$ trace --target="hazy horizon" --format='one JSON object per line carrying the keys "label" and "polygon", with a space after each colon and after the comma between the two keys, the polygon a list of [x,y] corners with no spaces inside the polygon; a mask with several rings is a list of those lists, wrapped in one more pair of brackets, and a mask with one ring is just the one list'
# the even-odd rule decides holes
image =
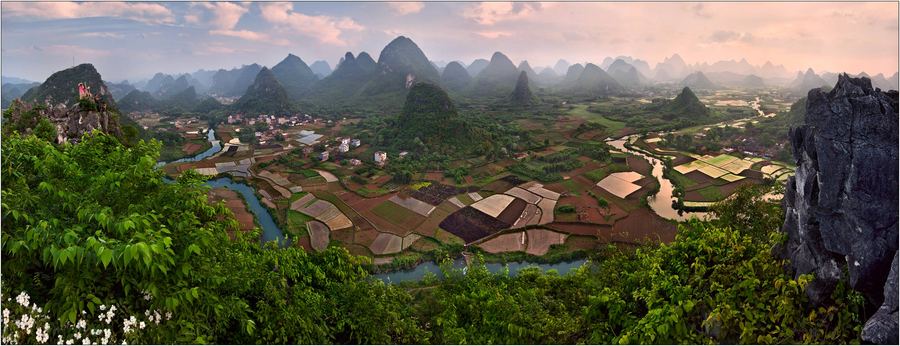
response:
{"label": "hazy horizon", "polygon": [[292,52],[308,64],[325,59],[333,68],[344,53],[365,51],[377,59],[380,50],[393,38],[400,35],[412,38],[432,61],[445,62],[457,60],[467,64],[478,58],[489,59],[494,50],[502,52],[516,63],[527,59],[532,67],[551,66],[560,58],[572,63],[601,63],[605,57],[630,56],[647,61],[651,67],[677,52],[688,64],[745,59],[754,66],[770,61],[792,73],[812,67],[816,72],[883,73],[888,77],[897,71],[898,49],[897,3],[446,3],[442,2],[366,3],[18,3],[2,2],[2,75],[42,81],[54,72],[85,61],[94,64],[107,81],[139,80],[157,73],[188,73],[201,69],[227,69],[253,63],[271,67]]}

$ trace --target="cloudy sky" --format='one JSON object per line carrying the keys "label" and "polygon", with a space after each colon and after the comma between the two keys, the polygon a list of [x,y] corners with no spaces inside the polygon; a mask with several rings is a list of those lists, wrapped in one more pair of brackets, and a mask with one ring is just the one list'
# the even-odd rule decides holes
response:
{"label": "cloudy sky", "polygon": [[745,58],[755,66],[770,60],[793,71],[810,67],[820,71],[843,71],[894,74],[898,65],[898,3],[473,3],[410,2],[396,3],[331,3],[311,2],[289,3],[190,3],[186,2],[132,3],[2,2],[2,74],[41,81],[53,72],[81,62],[92,62],[107,80],[142,79],[160,71],[170,73],[233,67],[256,62],[270,67],[292,52],[308,63],[322,59],[334,65],[344,52],[369,52],[375,59],[383,46],[397,35],[409,36],[434,61],[460,60],[469,64],[474,58],[489,58],[494,51],[503,51],[515,62],[526,59],[534,66],[548,66],[563,57],[571,62],[600,62],[606,56],[630,55],[647,60],[652,66],[674,53],[679,53],[688,63]]}

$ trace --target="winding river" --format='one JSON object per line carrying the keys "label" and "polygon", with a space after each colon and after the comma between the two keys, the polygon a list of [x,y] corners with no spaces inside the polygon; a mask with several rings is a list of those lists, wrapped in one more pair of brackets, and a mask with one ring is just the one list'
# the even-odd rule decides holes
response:
{"label": "winding river", "polygon": [[[642,152],[627,148],[625,144],[636,140],[642,135],[630,135],[618,139],[608,138],[605,142],[620,151],[644,158],[652,165],[652,174],[659,183],[660,188],[656,195],[649,197],[647,201],[650,207],[657,215],[668,220],[683,221],[693,218],[706,219],[710,213],[700,212],[680,212],[672,207],[674,199],[673,195],[674,187],[671,181],[663,177],[665,166],[662,160]],[[283,247],[289,244],[266,208],[262,206],[252,187],[242,183],[233,182],[230,178],[224,177],[207,181],[207,185],[214,187],[224,187],[235,191],[241,194],[263,231],[262,242],[276,241]],[[495,263],[485,264],[489,271],[497,273],[509,267],[509,275],[515,275],[521,270],[527,267],[537,267],[544,271],[551,270],[564,274],[585,264],[587,260],[577,260],[552,264],[543,264],[527,262],[514,262],[505,264]],[[441,278],[441,270],[435,262],[425,262],[409,270],[402,270],[372,275],[387,283],[395,283],[422,280],[429,272]],[[223,148],[220,141],[215,138],[215,129],[210,129],[207,134],[207,138],[212,146],[207,150],[195,156],[181,159],[170,162],[159,162],[156,166],[160,167],[168,163],[200,161],[217,153]],[[452,268],[463,269],[467,266],[463,259],[454,260]],[[750,104],[762,116],[766,116],[759,108],[759,100]]]}
{"label": "winding river", "polygon": [[631,135],[617,139],[607,139],[606,143],[620,151],[638,156],[647,160],[652,166],[652,174],[659,183],[660,187],[656,195],[648,197],[647,201],[650,207],[657,215],[668,220],[683,221],[693,218],[704,219],[708,217],[710,213],[700,212],[680,212],[672,207],[675,200],[673,194],[674,190],[674,186],[671,181],[663,176],[665,166],[663,161],[657,158],[638,151],[632,150],[625,146],[626,142],[635,140],[640,137],[637,135]]}

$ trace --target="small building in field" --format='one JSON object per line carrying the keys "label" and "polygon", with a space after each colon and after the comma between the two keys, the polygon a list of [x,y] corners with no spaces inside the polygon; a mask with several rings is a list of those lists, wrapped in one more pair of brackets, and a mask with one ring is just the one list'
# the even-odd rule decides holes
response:
{"label": "small building in field", "polygon": [[320,161],[327,161],[329,158],[329,153],[328,151],[324,151],[320,153],[319,156]]}
{"label": "small building in field", "polygon": [[376,151],[374,154],[374,159],[375,165],[379,167],[383,167],[387,162],[388,158],[387,157],[387,153],[383,151]]}
{"label": "small building in field", "polygon": [[401,151],[398,156],[401,159],[406,157],[407,155],[408,157],[409,152],[407,151]]}
{"label": "small building in field", "polygon": [[360,160],[353,158],[355,159],[350,159],[349,162],[351,166],[357,166],[361,165],[362,162]]}
{"label": "small building in field", "polygon": [[361,141],[358,139],[351,139],[350,144],[351,147],[355,148],[360,146],[361,145]]}

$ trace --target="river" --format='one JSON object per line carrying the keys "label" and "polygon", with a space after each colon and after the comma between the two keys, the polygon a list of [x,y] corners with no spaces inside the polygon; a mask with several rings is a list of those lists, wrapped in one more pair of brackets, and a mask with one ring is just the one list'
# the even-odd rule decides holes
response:
{"label": "river", "polygon": [[[659,183],[661,189],[653,196],[649,197],[647,201],[650,207],[657,215],[668,220],[683,221],[693,218],[706,219],[710,213],[700,212],[680,212],[673,208],[674,196],[674,186],[671,181],[663,177],[665,166],[662,160],[638,151],[629,149],[625,145],[626,141],[635,141],[642,135],[631,135],[616,139],[608,138],[606,143],[623,152],[635,155],[646,159],[652,166],[652,174]],[[228,178],[219,178],[207,181],[210,187],[223,187],[231,189],[241,194],[263,231],[262,242],[278,241],[281,246],[286,246],[290,243],[285,238],[266,208],[262,206],[252,187],[242,183],[237,183]],[[552,269],[564,274],[584,264],[586,259],[552,264],[544,264],[525,262],[514,262],[506,264],[494,263],[485,264],[492,273],[500,272],[508,266],[510,275],[516,275],[521,269],[532,266],[540,267],[544,271]],[[440,276],[440,268],[433,262],[425,262],[409,270],[402,270],[372,275],[385,282],[390,283],[421,280],[429,272]],[[201,160],[213,155],[222,149],[221,142],[214,137],[215,131],[211,128],[206,135],[213,147],[195,156],[177,160],[172,162],[188,162]],[[465,268],[465,262],[460,259],[453,262],[453,267],[458,269]],[[759,99],[751,105],[762,116],[766,116],[759,109]],[[159,167],[167,163],[160,162]]]}
{"label": "river", "polygon": [[172,163],[190,162],[199,161],[209,157],[219,152],[222,148],[221,141],[216,138],[214,129],[210,128],[207,132],[207,139],[211,145],[211,147],[205,151],[201,153],[194,156],[187,157],[172,161],[167,162],[163,161],[157,162],[156,167],[161,167],[167,164]]}
{"label": "river", "polygon": [[632,141],[637,139],[639,135],[631,135],[617,139],[607,139],[606,143],[620,151],[642,157],[648,161],[652,166],[652,174],[658,182],[660,186],[659,190],[656,195],[648,197],[647,201],[650,207],[657,215],[668,220],[683,221],[693,218],[704,219],[708,217],[710,213],[700,212],[680,212],[672,207],[675,200],[673,194],[674,190],[674,186],[671,181],[663,177],[665,166],[663,161],[655,157],[630,149],[625,146],[626,141]]}
{"label": "river", "polygon": [[[284,238],[283,233],[274,221],[268,210],[264,207],[256,196],[253,188],[245,184],[235,182],[227,177],[212,179],[207,181],[206,185],[214,188],[218,187],[222,187],[230,189],[242,195],[248,207],[263,231],[261,242],[277,241],[283,247],[289,245],[289,241]],[[192,162],[202,160],[218,153],[222,148],[221,141],[215,137],[215,130],[211,128],[207,132],[207,139],[211,145],[209,149],[197,155],[168,162],[162,161],[158,162],[156,166],[161,167],[169,163]]]}
{"label": "river", "polygon": [[260,202],[256,196],[253,188],[248,185],[241,183],[237,183],[226,177],[209,180],[205,184],[214,188],[222,187],[230,189],[241,194],[245,200],[248,208],[255,218],[263,232],[261,241],[264,243],[272,241],[276,241],[280,246],[284,247],[290,244],[288,240],[284,238],[283,233],[277,225],[268,211]]}

